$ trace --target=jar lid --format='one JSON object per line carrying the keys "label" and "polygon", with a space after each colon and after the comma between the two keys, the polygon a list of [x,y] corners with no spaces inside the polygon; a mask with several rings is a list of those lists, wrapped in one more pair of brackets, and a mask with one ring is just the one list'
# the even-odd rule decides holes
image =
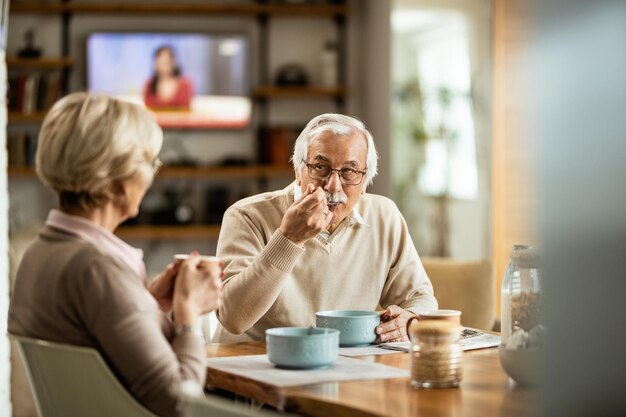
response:
{"label": "jar lid", "polygon": [[452,336],[460,337],[461,333],[461,327],[453,323],[442,320],[424,320],[426,321],[421,321],[416,325],[410,327],[411,336],[421,337]]}
{"label": "jar lid", "polygon": [[516,266],[523,268],[540,268],[540,255],[537,249],[531,246],[519,245],[514,245],[511,252],[511,262]]}

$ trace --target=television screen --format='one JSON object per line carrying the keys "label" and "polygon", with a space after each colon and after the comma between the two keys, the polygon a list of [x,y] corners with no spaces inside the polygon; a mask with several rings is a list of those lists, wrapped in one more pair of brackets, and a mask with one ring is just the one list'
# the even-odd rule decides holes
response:
{"label": "television screen", "polygon": [[202,33],[93,33],[87,39],[87,70],[88,88],[90,92],[105,93],[144,105],[153,110],[160,125],[165,128],[241,128],[250,124],[251,114],[247,60],[247,38],[243,35],[212,34]]}

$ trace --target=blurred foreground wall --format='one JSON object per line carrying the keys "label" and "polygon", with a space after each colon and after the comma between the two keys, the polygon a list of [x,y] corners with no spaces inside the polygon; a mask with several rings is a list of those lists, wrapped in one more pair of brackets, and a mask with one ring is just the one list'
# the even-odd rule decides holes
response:
{"label": "blurred foreground wall", "polygon": [[550,335],[543,412],[544,416],[626,416],[625,382],[626,378],[626,309],[624,299],[626,289],[626,0],[571,1],[565,0],[535,0],[533,11],[533,79],[531,104],[537,137],[539,141],[541,219],[540,228],[543,233],[547,265],[545,277],[545,313]]}

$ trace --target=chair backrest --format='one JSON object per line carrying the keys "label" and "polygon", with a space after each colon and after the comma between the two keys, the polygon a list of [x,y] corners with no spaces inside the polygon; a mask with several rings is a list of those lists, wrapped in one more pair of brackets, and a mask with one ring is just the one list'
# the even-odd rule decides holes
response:
{"label": "chair backrest", "polygon": [[25,364],[31,387],[34,394],[39,417],[108,417],[112,416],[139,417],[153,417],[155,416],[135,400],[121,384],[95,349],[68,345],[11,335],[16,342]]}
{"label": "chair backrest", "polygon": [[254,411],[248,406],[237,404],[218,397],[206,396],[199,385],[190,381],[182,383],[182,397],[185,403],[187,410],[192,417],[289,417],[289,414],[278,413],[267,410],[260,410]]}
{"label": "chair backrest", "polygon": [[496,286],[491,264],[486,261],[462,261],[445,258],[422,258],[423,265],[433,285],[434,290],[440,309],[454,309],[462,311],[461,321],[464,326],[487,330],[492,330],[495,320]]}

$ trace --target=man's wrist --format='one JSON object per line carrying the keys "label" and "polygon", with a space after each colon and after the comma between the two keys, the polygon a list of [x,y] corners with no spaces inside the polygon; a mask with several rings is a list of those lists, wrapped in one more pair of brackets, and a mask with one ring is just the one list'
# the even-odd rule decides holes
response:
{"label": "man's wrist", "polygon": [[306,242],[306,240],[302,241],[295,238],[291,235],[287,233],[280,228],[279,229],[280,233],[287,239],[292,243],[302,248]]}

